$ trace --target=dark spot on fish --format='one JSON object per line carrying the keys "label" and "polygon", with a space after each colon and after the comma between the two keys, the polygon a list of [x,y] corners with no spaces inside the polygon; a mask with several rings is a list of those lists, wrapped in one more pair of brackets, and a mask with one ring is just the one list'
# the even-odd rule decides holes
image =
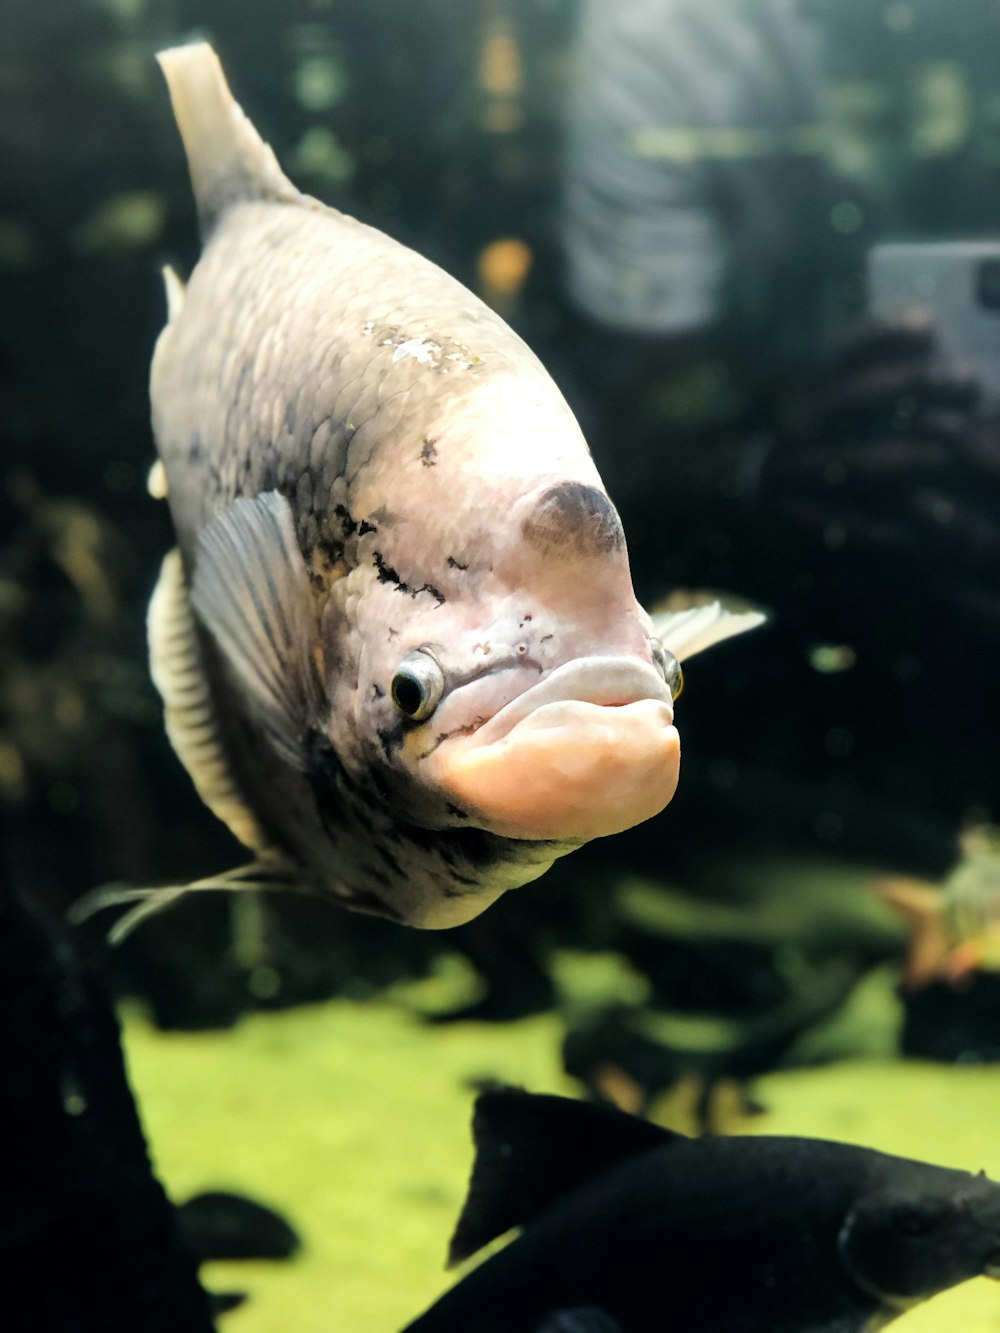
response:
{"label": "dark spot on fish", "polygon": [[334,506],[334,515],[341,524],[344,536],[350,536],[357,530],[357,525],[347,509],[341,505]]}
{"label": "dark spot on fish", "polygon": [[320,556],[324,569],[328,571],[338,564],[343,556],[343,545],[321,538],[316,543],[314,550]]}
{"label": "dark spot on fish", "polygon": [[447,602],[445,597],[434,585],[425,584],[415,589],[403,579],[393,567],[387,564],[381,552],[375,551],[373,555],[373,562],[377,571],[378,581],[382,583],[390,583],[400,592],[415,598],[422,593],[426,593],[434,597],[439,606]]}
{"label": "dark spot on fish", "polygon": [[188,459],[189,463],[196,463],[200,462],[203,456],[203,447],[201,439],[199,435],[195,433],[190,444],[188,452]]}
{"label": "dark spot on fish", "polygon": [[379,741],[386,759],[391,761],[403,742],[405,726],[401,721],[390,727],[379,729],[377,733]]}
{"label": "dark spot on fish", "polygon": [[465,819],[469,818],[469,814],[449,801],[446,805],[446,809],[448,813],[457,818]]}
{"label": "dark spot on fish", "polygon": [[387,629],[388,636],[390,640],[394,639],[399,637],[399,631],[393,627],[389,626]]}
{"label": "dark spot on fish", "polygon": [[475,886],[477,881],[454,870],[451,875],[455,882],[467,886]]}
{"label": "dark spot on fish", "polygon": [[423,466],[427,467],[434,466],[437,458],[437,451],[434,440],[425,437],[420,456]]}
{"label": "dark spot on fish", "polygon": [[352,801],[350,805],[351,815],[355,823],[366,833],[373,837],[378,837],[380,832],[367,807],[363,801]]}
{"label": "dark spot on fish", "polygon": [[327,737],[316,730],[310,730],[305,739],[307,773],[317,813],[323,827],[331,837],[336,837],[342,814],[339,790],[340,782],[345,772],[337,754]]}
{"label": "dark spot on fish", "polygon": [[297,422],[297,412],[296,405],[294,400],[289,400],[286,404],[284,415],[284,425],[286,430],[289,434],[293,434],[295,430]]}
{"label": "dark spot on fish", "polygon": [[[357,910],[388,918],[396,922],[403,922],[402,913],[379,896],[370,890],[353,889],[350,898],[352,906]],[[368,876],[387,889],[391,887],[391,880],[381,871],[373,866],[368,869]]]}
{"label": "dark spot on fish", "polygon": [[375,551],[373,555],[373,562],[377,571],[378,581],[382,583],[391,583],[401,590],[409,592],[409,586],[404,583],[395,569],[386,563],[381,552]]}
{"label": "dark spot on fish", "polygon": [[553,639],[554,635],[550,633],[542,637],[539,641],[539,643],[544,643]]}
{"label": "dark spot on fish", "polygon": [[544,553],[589,557],[605,555],[624,546],[624,534],[619,516],[608,497],[599,488],[568,480],[548,488],[539,498],[533,512],[523,521],[522,530],[525,539]]}
{"label": "dark spot on fish", "polygon": [[372,687],[372,697],[375,699],[379,699],[385,697],[385,691],[375,682]]}
{"label": "dark spot on fish", "polygon": [[385,845],[380,843],[376,845],[375,849],[376,853],[387,867],[397,876],[402,877],[404,873],[401,865]]}
{"label": "dark spot on fish", "polygon": [[469,568],[467,563],[462,563],[450,554],[447,558],[447,563],[449,567],[460,571],[465,571]]}
{"label": "dark spot on fish", "polygon": [[378,530],[375,524],[363,518],[358,526],[358,535],[361,536],[375,532]]}

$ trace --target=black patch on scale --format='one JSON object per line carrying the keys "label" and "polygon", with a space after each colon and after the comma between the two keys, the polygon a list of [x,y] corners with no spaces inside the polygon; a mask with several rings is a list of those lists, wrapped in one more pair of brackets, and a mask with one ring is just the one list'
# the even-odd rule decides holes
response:
{"label": "black patch on scale", "polygon": [[342,533],[345,538],[353,535],[357,528],[357,524],[345,507],[341,505],[336,505],[333,511],[334,515],[340,523],[342,528]]}
{"label": "black patch on scale", "polygon": [[403,742],[405,730],[405,724],[401,721],[390,727],[380,728],[377,733],[380,744],[385,758],[391,761]]}
{"label": "black patch on scale", "polygon": [[423,467],[430,467],[435,465],[437,456],[436,441],[425,437],[422,447],[420,456]]}
{"label": "black patch on scale", "polygon": [[377,532],[377,526],[366,519],[362,519],[358,527],[358,535],[361,536],[371,533]]}
{"label": "black patch on scale", "polygon": [[566,481],[548,488],[539,498],[534,510],[523,522],[522,531],[526,540],[545,553],[562,553],[569,557],[576,555],[593,557],[607,554],[624,546],[624,535],[619,515],[607,495],[597,488],[578,482]]}
{"label": "black patch on scale", "polygon": [[404,872],[398,861],[385,845],[384,843],[378,843],[375,847],[375,852],[391,872],[400,878],[404,878]]}
{"label": "black patch on scale", "polygon": [[468,563],[462,563],[450,554],[447,558],[447,565],[451,568],[465,572],[468,568]]}
{"label": "black patch on scale", "polygon": [[398,572],[386,562],[381,552],[375,551],[373,555],[373,560],[377,573],[378,582],[392,584],[399,592],[404,593],[414,598],[423,593],[433,596],[439,606],[445,603],[446,599],[443,593],[432,585],[428,584],[415,588],[402,579]]}

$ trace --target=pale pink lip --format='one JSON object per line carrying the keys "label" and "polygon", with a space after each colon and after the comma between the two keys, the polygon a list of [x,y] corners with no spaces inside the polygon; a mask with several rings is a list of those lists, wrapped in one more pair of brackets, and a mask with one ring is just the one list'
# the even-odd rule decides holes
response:
{"label": "pale pink lip", "polygon": [[635,659],[597,656],[568,663],[511,702],[475,731],[449,738],[426,757],[427,770],[442,792],[479,826],[504,837],[556,841],[583,841],[620,832],[659,813],[672,797],[678,781],[679,744],[668,687],[655,669]]}
{"label": "pale pink lip", "polygon": [[477,743],[490,744],[503,738],[519,723],[547,704],[570,701],[583,702],[604,706],[621,706],[649,699],[665,704],[673,721],[672,696],[662,676],[651,665],[634,660],[610,656],[575,659],[557,668],[543,680],[511,701],[475,732]]}

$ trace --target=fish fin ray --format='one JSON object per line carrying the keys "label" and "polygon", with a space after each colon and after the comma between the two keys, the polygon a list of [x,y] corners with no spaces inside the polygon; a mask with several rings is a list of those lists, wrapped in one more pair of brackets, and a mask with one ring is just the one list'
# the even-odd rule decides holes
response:
{"label": "fish fin ray", "polygon": [[656,635],[678,660],[683,661],[734,636],[750,631],[766,623],[769,618],[764,611],[756,609],[735,611],[727,608],[719,600],[708,604],[677,611],[663,611],[650,613]]}
{"label": "fish fin ray", "polygon": [[265,143],[233,97],[215,51],[208,43],[198,42],[162,50],[157,56],[167,82],[175,118],[183,141],[204,240],[228,207],[240,202],[263,199],[292,203],[302,203],[303,196],[284,175],[271,148]]}
{"label": "fish fin ray", "polygon": [[191,590],[191,606],[220,649],[221,654],[278,756],[301,772],[307,767],[303,739],[310,727],[316,724],[322,710],[322,692],[312,655],[317,632],[308,572],[296,539],[290,502],[277,491],[269,491],[252,499],[242,498],[216,513],[202,534]]}
{"label": "fish fin ray", "polygon": [[108,931],[107,939],[110,946],[118,946],[141,924],[150,917],[170,907],[194,891],[232,891],[304,888],[293,866],[276,858],[254,861],[224,872],[187,883],[143,888],[114,883],[101,886],[83,895],[68,910],[67,919],[71,925],[80,925],[98,913],[111,908],[132,905]]}
{"label": "fish fin ray", "polygon": [[167,264],[161,270],[164,283],[167,306],[168,324],[173,322],[180,314],[183,306],[185,294],[185,284],[172,266]]}
{"label": "fish fin ray", "polygon": [[483,1091],[476,1103],[472,1125],[476,1155],[466,1201],[450,1244],[448,1266],[459,1263],[513,1227],[527,1224],[576,1188],[632,1156],[684,1137],[607,1106],[552,1095],[532,1094],[516,1088],[502,1087]]}
{"label": "fish fin ray", "polygon": [[175,548],[164,557],[159,578],[146,616],[151,676],[164,704],[165,727],[173,749],[190,776],[202,801],[245,847],[260,854],[271,849],[268,838],[245,801],[230,770],[215,720],[215,710],[205,672],[180,552]]}

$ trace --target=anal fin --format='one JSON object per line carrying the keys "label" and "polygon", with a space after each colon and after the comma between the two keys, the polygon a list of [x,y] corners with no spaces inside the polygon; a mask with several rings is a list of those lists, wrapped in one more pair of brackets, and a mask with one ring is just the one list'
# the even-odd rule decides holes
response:
{"label": "anal fin", "polygon": [[175,548],[165,556],[147,616],[147,628],[151,674],[163,701],[167,734],[176,753],[188,772],[202,800],[242,844],[260,855],[271,850],[268,838],[245,801],[232,774],[218,733],[213,702],[204,670],[195,622],[191,611],[180,552]]}

